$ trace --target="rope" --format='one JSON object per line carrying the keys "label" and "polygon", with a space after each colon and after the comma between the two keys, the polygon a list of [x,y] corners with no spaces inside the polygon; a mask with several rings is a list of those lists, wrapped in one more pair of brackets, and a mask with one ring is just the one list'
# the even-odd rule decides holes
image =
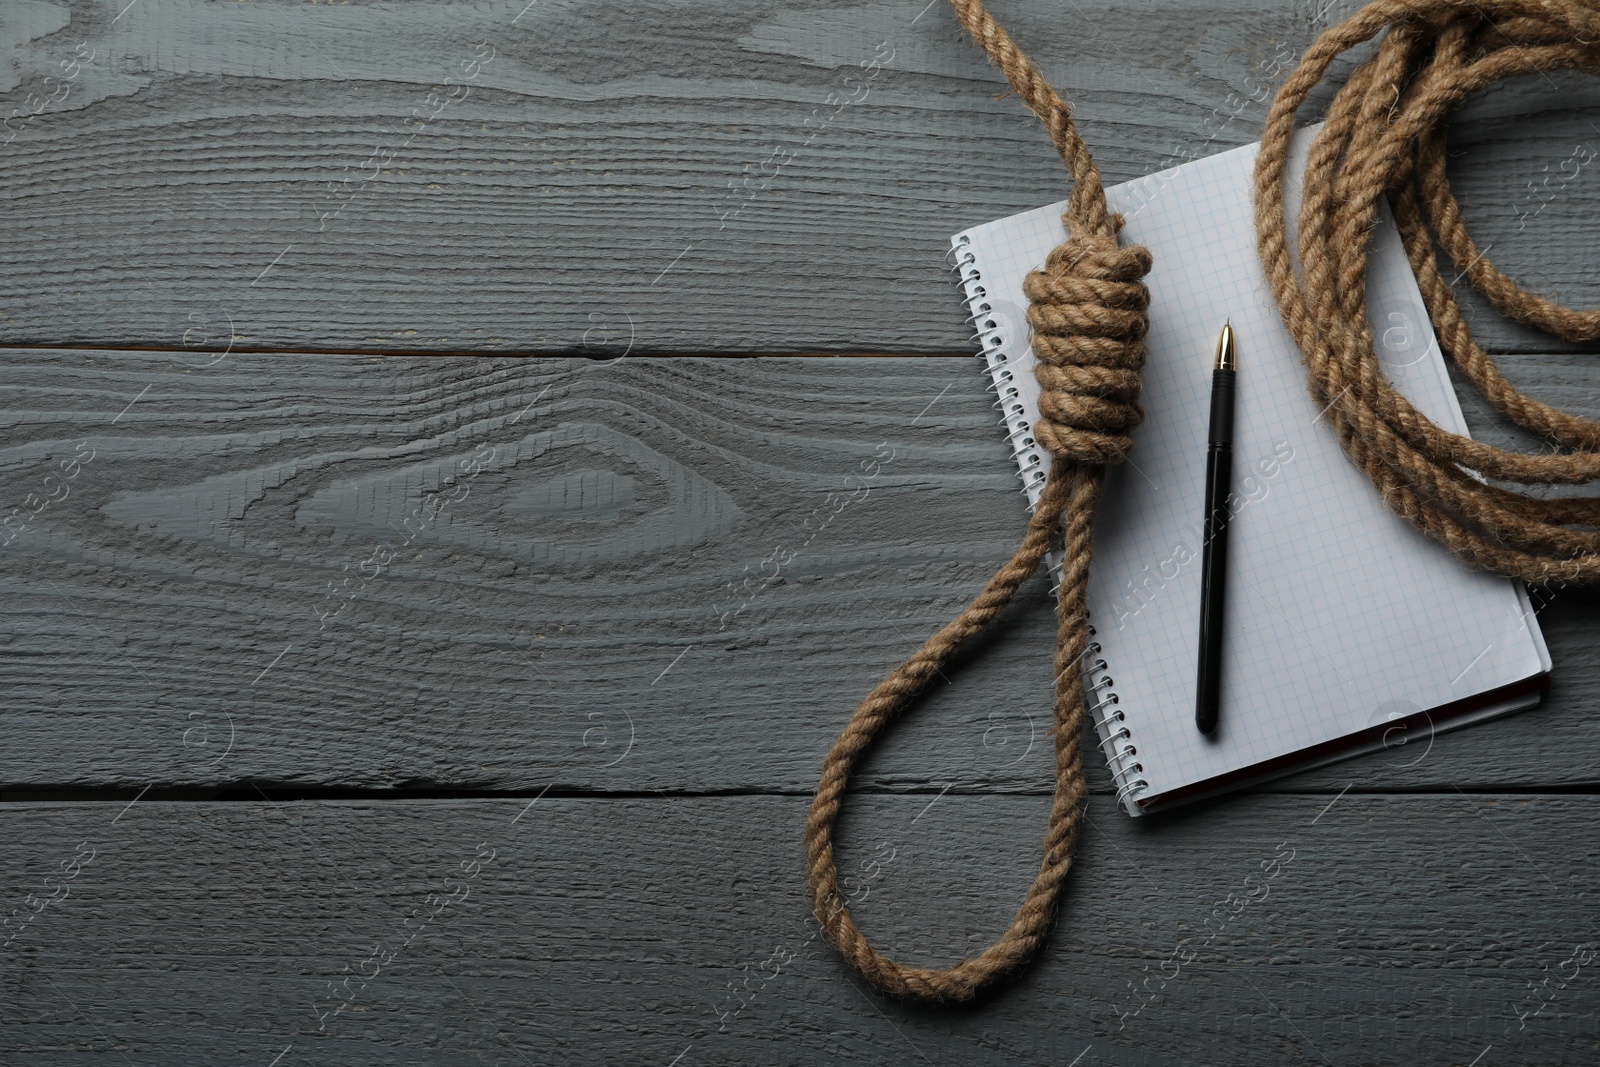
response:
{"label": "rope", "polygon": [[[1595,0],[1378,0],[1320,37],[1278,93],[1269,112],[1255,175],[1259,253],[1285,323],[1305,357],[1310,392],[1331,418],[1343,450],[1382,494],[1389,507],[1472,565],[1538,584],[1600,578],[1600,497],[1544,498],[1486,483],[1485,478],[1527,485],[1578,485],[1600,476],[1600,423],[1562,412],[1518,392],[1472,338],[1450,285],[1440,273],[1432,243],[1435,237],[1461,273],[1506,315],[1569,340],[1600,339],[1600,312],[1571,311],[1521,288],[1499,271],[1469,237],[1447,180],[1444,117],[1468,95],[1510,75],[1575,68],[1600,73],[1600,6]],[[1380,366],[1367,316],[1363,280],[1380,196],[1387,196],[1442,349],[1499,413],[1563,451],[1533,455],[1503,450],[1439,428],[1391,387]],[[1298,228],[1299,278],[1289,257],[1283,189],[1288,147],[1296,112],[1338,54],[1388,29],[1375,54],[1360,66],[1336,96],[1310,151]]]}
{"label": "rope", "polygon": [[[1068,106],[977,0],[950,0],[962,23],[1046,127],[1074,182],[1063,221],[1069,236],[1025,282],[1041,398],[1034,438],[1053,456],[1050,473],[1019,548],[967,608],[873,689],[856,711],[825,759],[806,833],[811,887],[823,932],[849,962],[881,989],[907,997],[932,1001],[965,1001],[1030,958],[1046,937],[1074,853],[1084,792],[1081,749],[1084,709],[1080,660],[1087,642],[1086,595],[1091,555],[1090,521],[1103,486],[1105,464],[1120,459],[1132,445],[1127,433],[1143,416],[1136,402],[1145,352],[1148,294],[1141,280],[1152,264],[1145,248],[1117,246],[1122,217],[1108,212],[1098,168],[1076,130]],[[858,760],[886,724],[902,712],[965,644],[985,630],[1042,561],[1060,532],[1065,559],[1059,591],[1054,724],[1056,783],[1040,869],[1007,931],[985,951],[945,970],[898,964],[873,948],[852,920],[838,886],[833,850],[834,829],[845,789]]]}
{"label": "rope", "polygon": [[[885,992],[934,1003],[968,1001],[1024,965],[1044,941],[1073,858],[1084,796],[1082,657],[1088,641],[1086,593],[1092,551],[1090,527],[1108,464],[1123,458],[1142,414],[1137,404],[1147,325],[1149,251],[1116,242],[1124,219],[1108,210],[1099,173],[1063,101],[978,0],[950,0],[960,22],[1045,126],[1073,181],[1063,221],[1068,236],[1025,281],[1041,397],[1034,437],[1052,456],[1050,473],[1018,549],[968,607],[868,693],[825,758],[806,832],[810,884],[821,929],[849,963]],[[1521,289],[1493,267],[1467,235],[1445,177],[1443,116],[1471,92],[1512,74],[1570,68],[1600,72],[1599,0],[1378,0],[1318,39],[1274,99],[1255,172],[1259,251],[1285,322],[1305,356],[1311,394],[1328,412],[1345,452],[1370,477],[1392,509],[1475,565],[1534,582],[1600,577],[1600,532],[1591,529],[1600,519],[1600,497],[1545,499],[1504,490],[1483,478],[1530,484],[1581,484],[1600,475],[1600,426],[1518,394],[1471,338],[1451,290],[1440,274],[1431,243],[1435,236],[1466,277],[1507,314],[1571,340],[1600,338],[1600,312],[1574,312]],[[1059,535],[1065,560],[1058,595],[1054,733],[1056,782],[1039,871],[1006,932],[983,952],[945,969],[906,966],[876,951],[855,924],[839,890],[832,840],[847,785],[858,761],[883,729],[910,706],[955,654],[986,629],[1038,567]],[[1527,455],[1492,448],[1438,428],[1390,387],[1379,365],[1364,306],[1364,275],[1378,197],[1387,194],[1442,347],[1499,411],[1567,452]],[[1302,277],[1288,255],[1282,190],[1295,113],[1338,55],[1386,30],[1383,42],[1337,95],[1308,162],[1298,236]]]}

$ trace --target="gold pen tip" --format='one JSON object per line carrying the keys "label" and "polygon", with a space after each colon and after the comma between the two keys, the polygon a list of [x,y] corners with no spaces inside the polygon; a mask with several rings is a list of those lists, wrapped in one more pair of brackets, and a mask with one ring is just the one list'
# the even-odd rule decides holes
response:
{"label": "gold pen tip", "polygon": [[1214,369],[1234,371],[1236,367],[1234,336],[1231,326],[1231,317],[1221,330],[1217,343],[1214,364]]}

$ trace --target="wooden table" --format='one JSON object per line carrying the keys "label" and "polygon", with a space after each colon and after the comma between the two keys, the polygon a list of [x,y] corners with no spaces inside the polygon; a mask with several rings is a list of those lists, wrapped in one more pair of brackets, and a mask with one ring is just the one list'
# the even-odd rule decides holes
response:
{"label": "wooden table", "polygon": [[[1538,709],[1159,818],[1126,819],[1095,760],[1086,834],[1051,945],[1014,986],[972,1010],[929,1011],[880,998],[817,937],[805,887],[801,826],[822,754],[860,695],[976,590],[1018,538],[1024,511],[942,255],[955,230],[1061,197],[1062,171],[1043,135],[939,4],[817,0],[365,2],[17,1],[0,14],[5,272],[0,278],[0,497],[13,515],[3,556],[0,867],[12,938],[0,954],[0,1062],[21,1064],[794,1063],[1594,1064],[1600,1039],[1596,899],[1600,597],[1574,590],[1537,598],[1556,671]],[[1049,791],[1050,608],[1040,580],[994,638],[872,756],[844,826],[841,861],[864,895],[859,921],[906,960],[949,963],[1001,931],[1036,865]],[[1255,139],[1274,58],[1296,55],[1348,2],[996,0],[997,12],[1069,97],[1110,182]],[[1455,176],[1475,235],[1512,274],[1576,306],[1595,306],[1600,173],[1577,150],[1600,145],[1600,89],[1578,75],[1525,78],[1483,94],[1454,120]],[[1566,346],[1505,322],[1472,297],[1473,326],[1516,382],[1565,409],[1599,415],[1596,346]],[[842,512],[823,503],[886,444],[894,456]],[[1277,858],[1268,898],[1239,906],[1242,879]],[[1510,436],[1473,393],[1461,394],[1476,435]]]}

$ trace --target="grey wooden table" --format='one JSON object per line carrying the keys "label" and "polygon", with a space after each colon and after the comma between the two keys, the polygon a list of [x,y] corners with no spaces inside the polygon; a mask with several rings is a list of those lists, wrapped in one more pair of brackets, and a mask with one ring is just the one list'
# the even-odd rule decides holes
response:
{"label": "grey wooden table", "polygon": [[[862,693],[975,591],[1017,538],[1024,516],[942,257],[950,232],[1060,197],[1061,170],[1042,134],[937,3],[812,0],[375,2],[12,0],[0,11],[1,344],[0,499],[5,508],[0,640],[0,884],[9,921],[0,963],[0,1062],[21,1064],[716,1063],[1593,1064],[1600,1044],[1596,898],[1600,597],[1575,591],[1538,599],[1556,671],[1537,710],[1158,818],[1127,820],[1098,765],[1079,859],[1051,945],[1015,986],[973,1010],[930,1011],[882,999],[837,960],[809,920],[800,829],[822,753]],[[861,924],[907,960],[949,963],[1002,930],[1034,868],[1049,794],[1050,605],[1038,582],[995,637],[871,758],[843,830],[842,861],[863,892]],[[1264,109],[1243,100],[1279,48],[1295,54],[1349,3],[996,0],[996,9],[1072,100],[1108,179],[1118,181],[1255,139]],[[1455,117],[1453,170],[1474,232],[1512,274],[1579,307],[1600,303],[1595,247],[1600,172],[1570,162],[1600,142],[1600,90],[1581,76],[1498,85]],[[1474,299],[1473,324],[1517,382],[1567,409],[1600,415],[1597,354],[1508,325]],[[886,442],[896,458],[838,515],[822,502]],[[1270,896],[1216,920],[1245,877],[1271,862]],[[1463,392],[1475,434],[1511,436]],[[1172,948],[1205,928],[1205,951],[1177,968]]]}

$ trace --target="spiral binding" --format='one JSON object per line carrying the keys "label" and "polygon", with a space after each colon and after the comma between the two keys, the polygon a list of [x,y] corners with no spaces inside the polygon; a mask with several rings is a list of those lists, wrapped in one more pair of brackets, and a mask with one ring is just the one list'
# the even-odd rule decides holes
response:
{"label": "spiral binding", "polygon": [[[1112,774],[1118,801],[1132,812],[1132,801],[1148,789],[1149,783],[1143,776],[1143,765],[1138,759],[1138,754],[1106,660],[1100,656],[1101,644],[1092,640],[1084,654],[1085,660],[1094,657],[1085,667],[1086,711],[1091,717]],[[1088,628],[1091,639],[1098,634],[1092,623]]]}
{"label": "spiral binding", "polygon": [[[957,235],[945,257],[963,290],[972,336],[991,382],[987,390],[997,394],[996,402],[1018,465],[1018,475],[1032,511],[1045,482],[1046,457],[1034,439],[1012,374],[1021,350],[1008,351],[1006,332],[1021,325],[1004,322],[996,315],[973,251],[968,233]],[[1097,630],[1090,624],[1091,642],[1083,655],[1088,662],[1084,670],[1086,709],[1093,722],[1113,777],[1119,802],[1133,814],[1133,801],[1149,789],[1137,751],[1104,657],[1100,659],[1101,644],[1093,639]],[[1059,586],[1061,562],[1058,551],[1049,555],[1050,568]]]}
{"label": "spiral binding", "polygon": [[1007,348],[1006,333],[1021,324],[1004,323],[996,316],[970,246],[970,236],[962,234],[956,237],[945,257],[951,271],[958,274],[968,310],[967,320],[972,329],[971,339],[978,348],[990,381],[988,388],[997,398],[993,406],[1000,409],[1000,419],[1018,464],[1018,475],[1031,506],[1036,503],[1045,481],[1046,457],[1035,441],[1009,365],[1015,357]]}

